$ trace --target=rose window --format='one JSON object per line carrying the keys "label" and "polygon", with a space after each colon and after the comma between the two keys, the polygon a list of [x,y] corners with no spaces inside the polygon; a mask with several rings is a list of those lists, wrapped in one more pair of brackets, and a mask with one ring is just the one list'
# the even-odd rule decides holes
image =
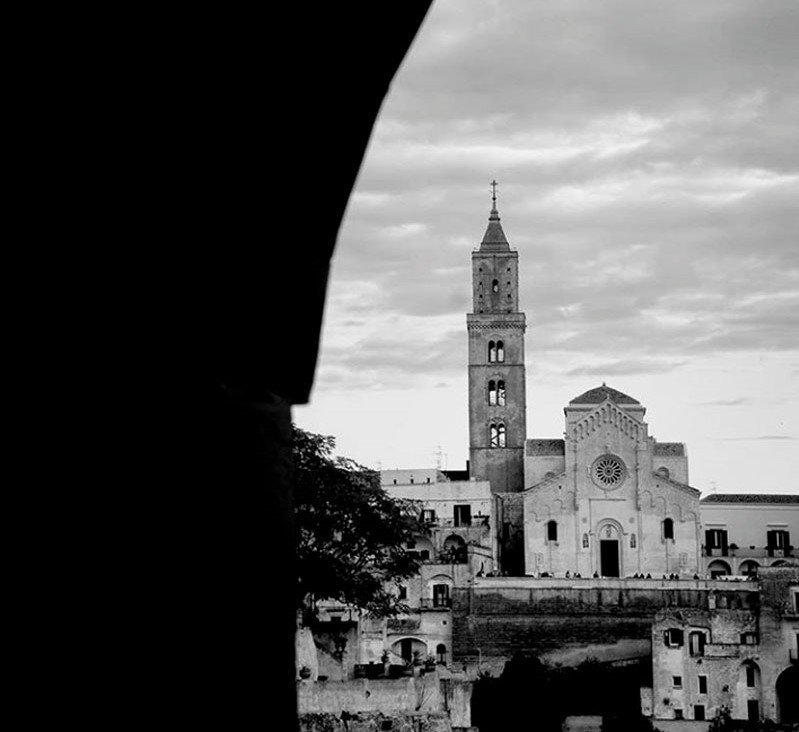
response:
{"label": "rose window", "polygon": [[606,488],[614,488],[620,485],[623,481],[625,477],[625,468],[621,460],[615,456],[608,455],[598,458],[595,462],[592,471],[592,476],[597,484],[601,487]]}

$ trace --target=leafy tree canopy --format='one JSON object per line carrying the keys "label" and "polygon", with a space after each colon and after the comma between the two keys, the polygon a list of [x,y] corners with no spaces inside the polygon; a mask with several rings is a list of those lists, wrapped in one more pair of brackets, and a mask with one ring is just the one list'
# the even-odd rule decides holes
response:
{"label": "leafy tree canopy", "polygon": [[390,616],[409,610],[400,600],[392,585],[419,572],[419,562],[405,551],[404,543],[425,532],[417,502],[394,499],[381,488],[378,472],[366,468],[349,459],[331,456],[335,446],[335,438],[306,432],[293,424],[294,490],[298,569],[297,608],[307,608],[319,600],[330,599],[356,606],[373,616]]}

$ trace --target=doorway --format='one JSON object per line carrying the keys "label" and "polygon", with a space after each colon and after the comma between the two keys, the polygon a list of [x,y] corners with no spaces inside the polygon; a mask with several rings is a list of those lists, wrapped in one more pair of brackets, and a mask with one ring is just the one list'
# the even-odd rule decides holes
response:
{"label": "doorway", "polygon": [[618,577],[620,573],[619,570],[619,541],[616,539],[602,539],[600,542],[600,563],[601,569],[600,574],[605,577]]}
{"label": "doorway", "polygon": [[776,692],[778,704],[778,721],[782,723],[794,723],[799,722],[799,698],[796,693],[796,689],[799,682],[799,666],[794,665],[783,671],[778,678],[776,684]]}

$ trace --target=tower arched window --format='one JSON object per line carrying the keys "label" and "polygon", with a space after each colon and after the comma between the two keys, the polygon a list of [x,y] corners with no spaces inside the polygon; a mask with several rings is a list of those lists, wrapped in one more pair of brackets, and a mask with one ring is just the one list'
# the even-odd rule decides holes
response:
{"label": "tower arched window", "polygon": [[499,447],[506,447],[506,429],[504,424],[500,423],[497,427],[498,433],[498,439]]}
{"label": "tower arched window", "polygon": [[[488,381],[488,401],[489,405],[496,405],[498,397],[497,388],[497,383],[493,380]],[[504,382],[498,382],[501,384]]]}
{"label": "tower arched window", "polygon": [[493,340],[488,342],[488,362],[497,362],[497,345]]}
{"label": "tower arched window", "polygon": [[496,344],[496,360],[499,362],[504,362],[505,358],[504,357],[504,342],[500,340]]}
{"label": "tower arched window", "polygon": [[496,400],[497,405],[501,406],[505,406],[506,402],[505,381],[500,379],[497,383]]}
{"label": "tower arched window", "polygon": [[633,533],[630,536],[630,548],[636,548],[637,546],[637,542],[636,535],[637,534]]}
{"label": "tower arched window", "polygon": [[547,541],[558,541],[557,523],[555,520],[550,520],[547,524]]}
{"label": "tower arched window", "polygon": [[490,447],[494,448],[499,447],[498,429],[496,424],[490,424]]}
{"label": "tower arched window", "polygon": [[499,289],[498,279],[494,279],[492,283],[492,292],[497,293]]}
{"label": "tower arched window", "polygon": [[663,522],[663,539],[674,539],[674,531],[673,520],[670,518],[666,518]]}
{"label": "tower arched window", "polygon": [[588,547],[589,549],[589,538],[587,533],[583,533],[582,538],[582,547],[587,549]]}

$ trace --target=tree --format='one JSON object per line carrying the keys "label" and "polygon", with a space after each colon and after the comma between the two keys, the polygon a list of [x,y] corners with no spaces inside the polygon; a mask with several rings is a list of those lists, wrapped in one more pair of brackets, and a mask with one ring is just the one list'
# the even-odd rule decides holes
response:
{"label": "tree", "polygon": [[336,438],[306,432],[294,425],[292,429],[294,469],[295,516],[297,531],[298,580],[296,600],[298,609],[306,609],[318,600],[331,599],[356,606],[374,617],[391,616],[408,610],[390,585],[419,573],[419,563],[403,546],[415,536],[426,533],[419,506],[414,502],[391,498],[380,486],[378,473],[368,469],[347,458],[332,457]]}

